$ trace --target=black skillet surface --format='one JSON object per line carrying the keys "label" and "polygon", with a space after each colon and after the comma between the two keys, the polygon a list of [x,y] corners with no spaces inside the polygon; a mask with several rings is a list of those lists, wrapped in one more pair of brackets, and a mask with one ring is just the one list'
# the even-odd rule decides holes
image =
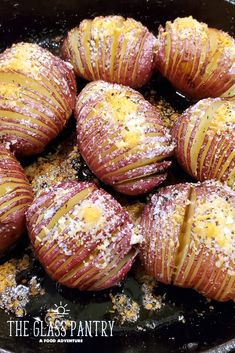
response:
{"label": "black skillet surface", "polygon": [[[155,288],[155,294],[164,294],[164,300],[165,304],[162,309],[153,313],[141,308],[139,320],[133,324],[115,325],[114,337],[104,338],[85,338],[83,344],[39,344],[38,339],[9,337],[9,328],[7,321],[12,316],[0,311],[0,352],[10,351],[18,353],[37,352],[84,352],[135,353],[154,352],[158,353],[181,352],[235,352],[235,311],[233,303],[209,303],[196,292],[168,286],[160,285]],[[235,6],[232,1],[218,0],[177,0],[131,0],[127,1],[107,0],[64,0],[16,1],[2,0],[0,4],[0,47],[3,49],[13,43],[23,40],[34,41],[57,53],[58,43],[55,37],[65,34],[67,30],[78,24],[84,18],[93,17],[98,15],[117,14],[133,17],[155,31],[159,24],[179,16],[192,15],[198,19],[206,22],[211,26],[223,29],[233,35],[235,34]],[[114,315],[109,312],[112,307],[109,295],[111,291],[105,291],[98,293],[85,293],[60,287],[48,278],[36,260],[32,257],[29,269],[23,274],[25,279],[36,275],[46,290],[46,295],[33,298],[27,306],[28,315],[25,319],[33,321],[35,316],[43,317],[48,309],[62,301],[70,311],[70,320],[112,320]],[[144,91],[151,89],[155,89],[169,101],[174,107],[180,111],[189,105],[187,101],[178,96],[167,83],[155,77]],[[134,268],[120,287],[111,290],[112,295],[121,292],[128,295],[141,305],[141,294],[140,285],[134,275]],[[10,256],[21,256],[25,253],[25,246],[28,240],[24,240]],[[70,123],[60,139],[69,134],[74,123]],[[179,320],[179,316],[185,318],[185,323]],[[137,326],[142,329],[137,331]]]}

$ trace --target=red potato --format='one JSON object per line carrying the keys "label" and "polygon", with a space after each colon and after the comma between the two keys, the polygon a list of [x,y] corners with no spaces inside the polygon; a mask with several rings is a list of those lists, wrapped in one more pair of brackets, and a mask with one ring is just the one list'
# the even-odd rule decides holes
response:
{"label": "red potato", "polygon": [[151,201],[144,209],[141,220],[141,227],[144,234],[143,238],[144,240],[141,246],[140,256],[147,272],[160,281],[167,284],[171,282],[175,268],[175,264],[177,256],[177,250],[179,246],[179,239],[181,230],[181,226],[184,221],[185,209],[187,206],[187,202],[190,189],[190,184],[183,184],[181,185],[173,185],[166,188],[160,189],[160,192],[151,197]]}
{"label": "red potato", "polygon": [[162,282],[196,290],[208,298],[220,301],[235,300],[235,192],[228,187],[214,181],[208,181],[200,184],[180,184],[163,188],[151,198],[143,213],[141,221],[141,233],[144,239],[140,251],[141,260],[147,272]]}
{"label": "red potato", "polygon": [[0,253],[3,254],[13,245],[26,229],[25,222],[25,213],[29,206],[33,202],[33,197],[31,187],[25,175],[22,167],[13,155],[2,145],[0,145]]}
{"label": "red potato", "polygon": [[0,56],[0,141],[9,146],[14,153],[19,157],[23,157],[28,156],[42,152],[47,144],[58,135],[63,128],[71,114],[75,104],[76,88],[75,76],[72,68],[70,64],[55,56],[48,51],[35,44],[29,43],[18,43],[3,52]]}
{"label": "red potato", "polygon": [[188,97],[196,99],[211,97],[235,97],[235,42],[233,38],[226,33],[216,29],[210,28],[205,24],[197,21],[190,16],[185,18],[177,18],[173,22],[167,21],[164,29],[160,25],[158,36],[158,52],[156,56],[156,67],[172,84],[176,89]]}
{"label": "red potato", "polygon": [[104,17],[100,16],[90,20],[83,20],[78,27],[73,28],[68,34],[64,41],[62,48],[62,56],[72,64],[77,75],[89,81],[102,80],[127,85],[134,88],[143,86],[151,77],[154,67],[154,60],[156,49],[156,38],[141,23],[129,18],[126,19],[120,16],[108,16]]}
{"label": "red potato", "polygon": [[169,131],[164,125],[160,118],[160,114],[158,110],[143,98],[141,94],[130,88],[121,85],[108,83],[103,81],[97,81],[88,84],[78,96],[75,111],[75,116],[77,120],[77,133],[78,145],[81,153],[87,164],[94,174],[105,183],[111,185],[118,191],[125,194],[134,195],[146,193],[165,180],[167,176],[166,170],[171,165],[171,161],[165,159],[172,155],[174,147]]}
{"label": "red potato", "polygon": [[84,182],[68,181],[58,183],[52,187],[47,189],[36,198],[27,213],[27,225],[29,236],[36,254],[48,274],[55,280],[68,287],[84,290],[99,290],[111,287],[118,284],[125,276],[131,267],[138,251],[131,246],[137,240],[133,225],[127,213],[116,200],[103,190],[98,188],[93,184]]}
{"label": "red potato", "polygon": [[195,105],[186,110],[176,121],[172,129],[173,138],[176,144],[175,154],[178,161],[185,170],[187,172],[196,179],[201,181],[211,179],[219,180],[226,183],[233,188],[235,177],[235,144],[234,140],[235,128],[235,101],[218,98],[213,99],[205,99],[200,101]]}

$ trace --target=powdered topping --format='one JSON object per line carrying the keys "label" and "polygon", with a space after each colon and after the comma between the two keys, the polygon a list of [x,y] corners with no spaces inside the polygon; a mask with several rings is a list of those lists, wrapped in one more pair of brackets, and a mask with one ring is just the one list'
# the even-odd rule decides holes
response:
{"label": "powdered topping", "polygon": [[107,120],[113,119],[115,124],[117,124],[120,128],[120,134],[122,139],[116,142],[117,147],[122,148],[127,147],[132,148],[139,144],[145,137],[144,126],[145,121],[144,114],[138,113],[138,100],[136,100],[136,97],[132,97],[131,92],[126,91],[122,90],[109,89],[104,93],[103,100],[96,105],[95,110],[99,109],[102,113],[102,117]]}
{"label": "powdered topping", "polygon": [[197,200],[197,204],[193,218],[192,237],[191,245],[193,248],[196,254],[200,252],[204,246],[214,255],[216,256],[215,267],[222,268],[225,270],[229,270],[229,274],[235,276],[235,209],[226,199],[212,193],[213,194],[207,196],[206,199],[202,198]]}
{"label": "powdered topping", "polygon": [[179,227],[182,221],[184,213],[184,208],[188,203],[187,194],[187,190],[190,184],[185,184],[185,189],[182,193],[182,190],[178,191],[176,187],[172,186],[164,189],[164,192],[162,192],[153,196],[152,201],[154,209],[153,210],[153,218],[158,222],[163,219],[166,228],[162,229],[163,233],[167,234],[167,231],[171,231],[169,230],[172,229],[172,223],[175,227]]}
{"label": "powdered topping", "polygon": [[162,301],[162,297],[161,296],[157,296],[153,294],[151,289],[149,289],[148,285],[144,284],[142,285],[143,297],[143,305],[145,309],[149,311],[153,311],[160,310],[164,304]]}
{"label": "powdered topping", "polygon": [[208,27],[205,23],[199,22],[196,20],[191,16],[188,17],[175,19],[173,23],[167,22],[167,24],[171,24],[174,29],[181,40],[185,40],[190,38],[191,37],[195,38],[195,36],[199,36],[201,37],[204,44],[208,37],[207,30],[208,32]]}
{"label": "powdered topping", "polygon": [[233,38],[226,33],[222,31],[219,31],[220,35],[218,37],[218,51],[225,56],[225,60],[231,61],[231,65],[232,64],[229,72],[232,74],[235,74],[235,42]]}
{"label": "powdered topping", "polygon": [[57,147],[54,153],[50,153],[43,157],[39,157],[31,164],[25,168],[25,172],[28,178],[31,183],[33,190],[35,194],[43,190],[47,187],[59,182],[59,181],[72,180],[76,180],[78,171],[81,167],[80,157],[77,146],[74,146],[75,140],[75,136],[71,136],[70,138],[66,140],[61,144]]}
{"label": "powdered topping", "polygon": [[101,212],[99,208],[93,205],[88,203],[87,205],[83,205],[82,209],[81,207],[80,215],[81,217],[87,225],[88,226],[92,226],[95,224],[96,224],[100,223],[102,216]]}
{"label": "powdered topping", "polygon": [[164,283],[172,283],[178,286],[196,289],[204,295],[221,301],[234,299],[233,290],[233,285],[235,278],[235,192],[228,187],[212,180],[207,182],[194,184],[180,184],[164,188],[157,194],[152,197],[150,204],[146,206],[141,221],[142,230],[145,240],[142,247],[141,258],[147,272]]}
{"label": "powdered topping", "polygon": [[[53,191],[53,198],[46,206],[37,207],[37,203],[31,206],[31,210],[38,212],[38,220],[34,223],[33,228],[35,235],[35,239],[38,244],[56,244],[60,250],[61,253],[67,256],[72,256],[83,246],[90,254],[89,261],[84,260],[84,266],[88,266],[94,259],[94,266],[101,269],[105,268],[114,260],[115,248],[119,246],[118,243],[126,242],[126,250],[129,251],[131,239],[135,236],[135,230],[127,215],[116,202],[107,194],[100,190],[96,189],[94,185],[88,184],[79,190],[79,185],[75,182],[68,182],[68,187],[64,184],[58,184],[56,190]],[[50,195],[51,189],[49,188],[44,191],[39,198],[39,204],[47,198],[46,194]],[[96,252],[92,255],[92,249]],[[77,193],[75,191],[77,186]]]}
{"label": "powdered topping", "polygon": [[231,101],[227,101],[223,100],[225,101],[221,101],[221,103],[218,108],[217,108],[213,114],[213,118],[210,123],[210,129],[215,133],[222,133],[226,131],[230,131],[231,133],[235,135],[235,128],[234,130],[235,124],[235,106],[233,102]]}
{"label": "powdered topping", "polygon": [[[53,240],[57,240],[59,244],[62,244],[66,237],[70,238],[72,240],[76,238],[80,232],[91,232],[94,238],[106,225],[106,221],[105,216],[108,217],[108,211],[101,202],[105,200],[101,196],[94,201],[94,203],[86,199],[82,200],[66,213],[61,216],[58,221],[58,227],[53,227]],[[77,238],[78,244],[82,246],[83,242],[82,238]],[[65,234],[62,232],[66,231]]]}
{"label": "powdered topping", "polygon": [[[141,23],[136,21],[132,19],[125,19],[120,16],[108,16],[104,17],[96,17],[93,21],[93,32],[92,32],[94,40],[104,40],[108,37],[116,38],[116,36],[123,35],[125,36],[125,40],[134,40],[138,38],[143,30],[145,29]],[[86,24],[87,20],[82,22],[82,26]]]}

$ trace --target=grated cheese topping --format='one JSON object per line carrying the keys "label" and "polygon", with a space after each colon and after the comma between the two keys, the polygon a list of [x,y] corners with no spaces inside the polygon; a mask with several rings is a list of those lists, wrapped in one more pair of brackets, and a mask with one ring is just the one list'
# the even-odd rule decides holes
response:
{"label": "grated cheese topping", "polygon": [[205,23],[199,22],[196,20],[191,16],[188,17],[175,19],[173,23],[169,22],[168,23],[172,25],[174,30],[175,30],[180,39],[183,40],[187,39],[191,37],[199,36],[201,37],[203,42],[204,42],[208,39],[208,35],[207,30],[208,32],[208,27]]}
{"label": "grated cheese topping", "polygon": [[193,218],[192,237],[192,245],[196,254],[198,254],[204,246],[206,247],[209,252],[216,256],[215,266],[219,268],[224,268],[224,270],[229,270],[231,274],[235,275],[235,209],[226,199],[213,193],[205,198],[207,199],[202,198],[197,200],[197,204]]}
{"label": "grated cheese topping", "polygon": [[[110,37],[115,37],[116,35],[125,34],[125,36],[128,40],[136,38],[140,35],[144,28],[142,24],[130,18],[126,19],[120,16],[108,16],[104,17],[100,16],[101,17],[96,17],[93,21],[95,25],[94,26],[94,40],[103,39],[101,38]],[[84,22],[85,24],[87,20],[85,20]]]}
{"label": "grated cheese topping", "polygon": [[[32,228],[35,234],[36,242],[41,245],[46,244],[57,245],[61,253],[67,256],[72,256],[83,247],[92,257],[85,259],[83,265],[88,266],[90,261],[94,261],[94,266],[101,269],[105,268],[112,262],[113,256],[117,256],[116,252],[118,247],[119,242],[126,242],[118,254],[122,258],[131,248],[131,240],[135,233],[135,229],[127,214],[115,200],[110,195],[103,191],[96,188],[94,184],[85,184],[81,185],[76,182],[68,182],[66,183],[59,183],[53,188],[47,188],[30,208],[37,213],[37,221],[32,224]],[[45,197],[51,199],[50,203],[40,204]],[[95,254],[92,254],[93,249],[95,249]]]}
{"label": "grated cheese topping", "polygon": [[102,111],[102,117],[106,120],[114,119],[112,121],[120,127],[120,135],[122,139],[116,142],[116,146],[119,148],[126,148],[124,147],[132,148],[138,145],[145,137],[145,130],[144,125],[146,121],[143,115],[138,110],[138,102],[135,98],[133,99],[128,92],[120,91],[113,89],[111,89],[105,92],[103,99],[95,108]]}

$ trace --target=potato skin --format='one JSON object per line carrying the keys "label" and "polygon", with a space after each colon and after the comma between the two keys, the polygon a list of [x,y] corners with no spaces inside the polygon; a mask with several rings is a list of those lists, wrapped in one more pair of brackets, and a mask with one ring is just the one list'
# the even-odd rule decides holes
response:
{"label": "potato skin", "polygon": [[97,177],[105,183],[111,185],[119,192],[130,195],[135,195],[142,194],[149,191],[166,179],[167,175],[166,170],[170,166],[171,162],[165,159],[171,155],[174,148],[169,131],[163,124],[160,118],[160,114],[157,109],[144,99],[142,95],[130,88],[121,85],[108,83],[103,81],[97,81],[88,84],[78,96],[75,111],[75,116],[77,120],[77,138],[80,151],[88,166]]}
{"label": "potato skin", "polygon": [[227,183],[230,187],[234,188],[235,164],[235,144],[234,140],[235,122],[235,101],[218,98],[213,99],[209,98],[200,101],[195,105],[186,110],[175,122],[172,129],[172,135],[176,144],[175,155],[181,166],[192,176],[196,179],[201,181],[205,180],[214,179]]}
{"label": "potato skin", "polygon": [[30,239],[37,257],[48,274],[55,280],[68,287],[84,290],[101,290],[118,284],[130,269],[136,255],[137,251],[131,244],[134,234],[134,227],[127,213],[116,200],[103,190],[98,188],[93,184],[84,182],[68,181],[58,183],[42,192],[34,201],[27,213],[27,226]]}
{"label": "potato skin", "polygon": [[198,100],[203,98],[212,97],[235,97],[235,68],[234,64],[235,58],[235,42],[233,38],[226,33],[213,28],[209,28],[206,24],[199,22],[191,17],[177,18],[174,22],[166,21],[165,29],[160,26],[158,36],[158,52],[156,56],[156,67],[172,84],[176,89],[188,97]]}
{"label": "potato skin", "polygon": [[48,51],[35,44],[29,43],[18,43],[3,52],[0,56],[0,78],[1,82],[0,91],[0,141],[10,147],[13,152],[19,157],[23,157],[28,156],[42,152],[47,144],[58,135],[63,128],[71,114],[75,104],[76,90],[75,76],[72,68],[70,64],[55,56]]}
{"label": "potato skin", "polygon": [[126,19],[120,16],[108,16],[104,17],[100,16],[90,20],[83,20],[78,27],[73,28],[67,35],[63,43],[61,51],[64,58],[71,62],[77,75],[89,81],[102,80],[109,82],[118,83],[135,88],[143,86],[150,78],[155,65],[154,60],[156,49],[156,38],[141,23],[129,18]]}
{"label": "potato skin", "polygon": [[31,187],[25,175],[22,167],[10,151],[0,144],[0,254],[3,254],[13,245],[26,229],[25,222],[25,213],[33,199]]}
{"label": "potato skin", "polygon": [[158,193],[153,195],[149,203],[145,207],[141,219],[141,227],[144,241],[142,242],[140,254],[141,260],[147,272],[148,273],[162,282],[168,284],[172,282],[172,278],[175,268],[175,264],[177,253],[177,249],[179,245],[179,237],[181,229],[181,224],[183,223],[185,211],[190,190],[190,184],[178,184],[176,185],[172,185],[165,188],[161,188]]}
{"label": "potato skin", "polygon": [[235,300],[235,261],[234,257],[235,249],[235,194],[233,190],[219,182],[209,181],[199,184],[180,184],[163,188],[151,198],[143,213],[141,221],[141,231],[144,239],[140,249],[141,260],[147,272],[162,282],[196,290],[208,298],[220,301]]}

